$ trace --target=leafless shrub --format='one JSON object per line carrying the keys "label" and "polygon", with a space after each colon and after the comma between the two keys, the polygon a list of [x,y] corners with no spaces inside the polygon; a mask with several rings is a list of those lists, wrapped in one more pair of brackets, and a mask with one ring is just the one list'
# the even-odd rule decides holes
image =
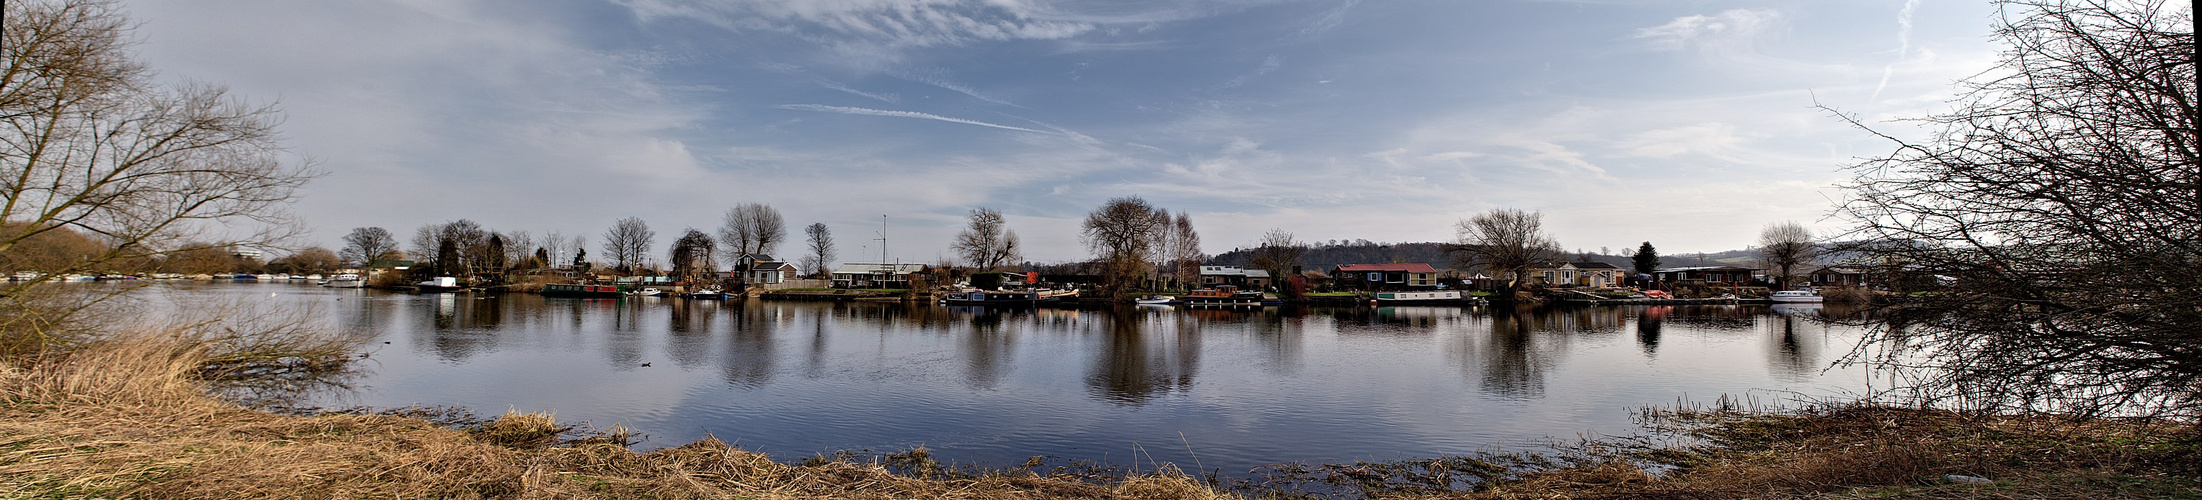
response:
{"label": "leafless shrub", "polygon": [[1968,82],[1952,111],[1917,120],[1937,132],[1921,143],[1874,132],[1895,144],[1895,152],[1853,166],[1852,197],[1839,212],[1859,226],[1852,235],[1903,299],[1888,308],[1874,350],[1853,353],[1852,358],[1908,370],[1907,396],[1925,403],[1990,410],[2015,409],[2094,413],[2202,415],[2202,274],[2202,110],[2198,110],[2192,6],[2152,0],[2009,0],[2003,2],[1996,37],[2007,45],[1998,68]]}

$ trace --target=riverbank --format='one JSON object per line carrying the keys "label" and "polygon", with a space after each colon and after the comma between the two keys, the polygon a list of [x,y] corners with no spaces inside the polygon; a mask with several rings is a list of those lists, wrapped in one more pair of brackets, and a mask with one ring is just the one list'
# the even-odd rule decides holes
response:
{"label": "riverbank", "polygon": [[1646,411],[1646,436],[1588,441],[1540,455],[1492,453],[1418,461],[1269,468],[1256,480],[1212,484],[1165,467],[1161,473],[1096,475],[1087,470],[1016,468],[977,472],[946,469],[917,453],[882,461],[814,460],[788,465],[710,438],[673,448],[637,453],[622,445],[621,431],[576,434],[547,414],[510,413],[493,421],[456,425],[403,415],[281,415],[242,408],[205,395],[200,347],[154,341],[103,344],[44,360],[10,362],[0,373],[0,497],[112,497],[205,498],[293,497],[906,498],[1255,498],[1354,492],[1380,498],[1745,498],[2106,498],[2193,498],[2202,495],[2195,473],[2202,449],[2194,424],[2043,417],[1969,417],[1950,412],[1861,406],[1831,406],[1781,413],[1695,408]]}

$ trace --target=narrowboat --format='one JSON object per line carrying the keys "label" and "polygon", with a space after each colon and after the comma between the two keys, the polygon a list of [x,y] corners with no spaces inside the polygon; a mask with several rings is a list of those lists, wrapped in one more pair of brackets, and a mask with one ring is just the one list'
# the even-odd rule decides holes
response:
{"label": "narrowboat", "polygon": [[548,297],[616,298],[622,296],[616,286],[610,285],[580,284],[546,284],[539,294]]}

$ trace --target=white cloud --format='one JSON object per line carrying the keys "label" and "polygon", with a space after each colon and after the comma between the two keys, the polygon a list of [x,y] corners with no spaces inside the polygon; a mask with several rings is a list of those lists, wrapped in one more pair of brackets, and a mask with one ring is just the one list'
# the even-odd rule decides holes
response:
{"label": "white cloud", "polygon": [[1733,9],[1714,15],[1693,15],[1679,17],[1659,26],[1640,29],[1635,38],[1649,41],[1657,47],[1668,49],[1680,49],[1694,47],[1724,48],[1751,44],[1756,37],[1773,29],[1781,18],[1779,12],[1759,9]]}
{"label": "white cloud", "polygon": [[1690,153],[1725,153],[1738,147],[1744,142],[1733,125],[1725,123],[1702,123],[1685,126],[1646,131],[1633,134],[1620,142],[1627,154],[1643,157],[1664,158]]}
{"label": "white cloud", "polygon": [[1054,13],[1037,3],[1017,0],[755,0],[720,2],[673,0],[628,0],[620,2],[644,19],[691,18],[733,29],[785,29],[785,23],[795,23],[832,33],[835,37],[890,47],[958,46],[982,41],[1049,40],[1069,38],[1095,29],[1092,23],[1051,19]]}

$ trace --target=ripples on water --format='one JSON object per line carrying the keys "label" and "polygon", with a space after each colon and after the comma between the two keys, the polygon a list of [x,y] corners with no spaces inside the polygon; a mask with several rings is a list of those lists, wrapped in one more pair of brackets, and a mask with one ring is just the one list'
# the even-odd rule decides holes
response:
{"label": "ripples on water", "polygon": [[154,291],[168,296],[220,294],[318,305],[335,325],[374,338],[355,389],[311,401],[326,406],[458,405],[489,415],[507,410],[554,411],[561,420],[625,425],[647,435],[642,448],[677,445],[709,435],[785,459],[841,450],[897,451],[923,445],[944,461],[1011,466],[1035,455],[1116,463],[1195,462],[1230,474],[1270,463],[1403,459],[1524,445],[1587,433],[1629,434],[1631,409],[1727,395],[1828,395],[1865,389],[1862,370],[1830,365],[1857,341],[1860,331],[1814,321],[1824,310],[1756,306],[1575,308],[1526,311],[1423,307],[1373,308],[1272,308],[1260,311],[1213,311],[1139,307],[1112,311],[1004,310],[884,303],[720,302],[673,299],[559,299],[528,295],[411,295],[282,284],[188,284]]}

